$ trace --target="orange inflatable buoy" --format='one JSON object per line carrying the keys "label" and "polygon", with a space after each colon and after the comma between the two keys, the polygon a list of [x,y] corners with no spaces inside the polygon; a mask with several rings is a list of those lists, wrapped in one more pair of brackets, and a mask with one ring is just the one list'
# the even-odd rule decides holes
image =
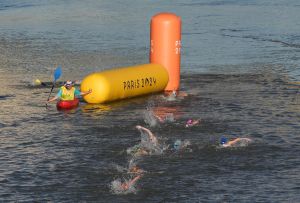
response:
{"label": "orange inflatable buoy", "polygon": [[167,91],[178,90],[180,85],[180,63],[181,41],[181,21],[180,17],[174,14],[170,13],[160,13],[152,17],[151,21],[150,30],[151,30],[150,37],[150,63],[155,63],[163,65],[167,69],[169,76],[169,81],[165,89]]}

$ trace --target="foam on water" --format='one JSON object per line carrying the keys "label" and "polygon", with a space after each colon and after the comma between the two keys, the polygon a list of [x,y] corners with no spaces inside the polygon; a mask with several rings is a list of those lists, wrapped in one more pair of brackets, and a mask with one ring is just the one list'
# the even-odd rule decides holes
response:
{"label": "foam on water", "polygon": [[155,115],[152,109],[150,108],[149,108],[145,111],[144,112],[144,122],[151,127],[154,127],[158,125],[159,123],[156,116]]}

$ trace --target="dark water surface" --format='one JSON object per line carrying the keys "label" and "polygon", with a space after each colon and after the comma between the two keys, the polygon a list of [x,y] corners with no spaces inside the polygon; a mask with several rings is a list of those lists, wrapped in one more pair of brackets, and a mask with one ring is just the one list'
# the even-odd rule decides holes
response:
{"label": "dark water surface", "polygon": [[[200,1],[146,2],[100,1],[91,0],[84,3],[80,1],[1,1],[0,8],[0,202],[207,202],[300,202],[300,178],[300,142],[299,138],[300,120],[300,104],[299,85],[294,83],[300,79],[299,64],[300,28],[299,24],[300,8],[299,1]],[[99,70],[148,62],[149,23],[151,16],[160,11],[173,11],[183,18],[183,44],[181,89],[187,96],[169,100],[161,93],[108,104],[91,105],[81,102],[78,109],[64,112],[58,111],[53,103],[48,110],[44,104],[51,87],[39,87],[31,84],[35,78],[50,82],[53,71],[58,64],[63,66],[63,75],[60,81],[69,79],[80,80],[87,74]],[[113,180],[129,176],[116,169],[116,165],[127,167],[130,157],[125,150],[139,143],[141,133],[135,129],[136,124],[148,127],[157,135],[161,143],[171,144],[177,139],[191,141],[193,152],[173,153],[166,152],[161,155],[146,156],[138,160],[138,166],[148,172],[138,181],[135,192],[127,194],[115,194],[110,187]],[[254,142],[245,147],[226,149],[217,147],[221,135],[251,138]],[[175,120],[151,126],[146,118],[150,111],[155,114],[164,115],[172,114]],[[188,129],[183,127],[188,118],[201,118],[201,124]]]}

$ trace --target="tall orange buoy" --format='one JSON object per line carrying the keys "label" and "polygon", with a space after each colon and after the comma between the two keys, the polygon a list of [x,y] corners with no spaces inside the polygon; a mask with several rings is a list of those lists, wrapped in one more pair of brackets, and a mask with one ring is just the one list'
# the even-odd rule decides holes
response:
{"label": "tall orange buoy", "polygon": [[178,90],[180,85],[180,63],[181,41],[181,21],[180,17],[174,14],[170,13],[160,13],[152,17],[150,25],[150,31],[151,29],[150,38],[150,63],[155,63],[163,65],[167,69],[169,76],[169,81],[165,89],[167,91]]}

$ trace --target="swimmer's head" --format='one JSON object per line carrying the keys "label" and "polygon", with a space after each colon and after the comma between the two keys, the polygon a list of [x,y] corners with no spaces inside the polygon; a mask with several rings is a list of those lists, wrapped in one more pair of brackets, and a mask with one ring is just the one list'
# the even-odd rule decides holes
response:
{"label": "swimmer's head", "polygon": [[221,146],[222,145],[227,143],[228,141],[229,140],[225,137],[222,137],[220,141]]}
{"label": "swimmer's head", "polygon": [[193,123],[193,121],[194,120],[190,119],[185,123],[189,125]]}
{"label": "swimmer's head", "polygon": [[185,127],[188,127],[192,125],[193,124],[193,120],[191,119],[187,120],[187,121],[185,125]]}
{"label": "swimmer's head", "polygon": [[137,166],[133,166],[130,170],[131,172],[135,172],[139,171],[139,168]]}
{"label": "swimmer's head", "polygon": [[182,143],[181,140],[177,140],[174,142],[174,146],[173,146],[175,150],[179,150],[181,146]]}
{"label": "swimmer's head", "polygon": [[172,91],[173,96],[177,96],[177,94],[175,90]]}

